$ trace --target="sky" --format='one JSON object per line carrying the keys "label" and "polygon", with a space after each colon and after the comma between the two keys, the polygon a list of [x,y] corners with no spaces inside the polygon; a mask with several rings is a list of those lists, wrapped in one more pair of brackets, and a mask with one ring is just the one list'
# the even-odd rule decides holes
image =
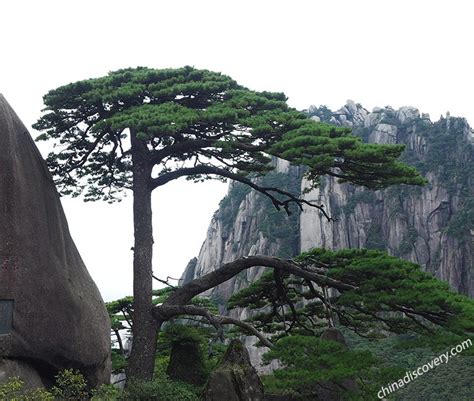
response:
{"label": "sky", "polygon": [[[350,98],[370,110],[376,106],[415,106],[435,120],[449,111],[451,115],[465,117],[473,124],[474,61],[472,19],[474,8],[470,1],[377,1],[373,0],[321,1],[212,0],[134,1],[110,0],[90,1],[17,0],[13,2],[0,2],[0,90],[28,128],[41,116],[42,96],[50,90],[73,81],[102,76],[119,68],[142,66],[153,68],[180,67],[186,65],[222,72],[251,89],[284,92],[290,105],[304,110],[312,104],[338,109]],[[130,193],[120,204],[85,203],[78,199],[62,198],[72,235],[81,254],[104,299],[109,301],[132,293],[132,258],[133,234]],[[227,189],[226,184],[215,182],[199,184],[177,181],[155,191],[153,200],[155,240],[154,272],[161,278],[180,276],[190,258],[197,256],[211,218]],[[47,144],[41,144],[40,149],[45,156],[49,150]],[[39,134],[31,129],[32,136]]]}

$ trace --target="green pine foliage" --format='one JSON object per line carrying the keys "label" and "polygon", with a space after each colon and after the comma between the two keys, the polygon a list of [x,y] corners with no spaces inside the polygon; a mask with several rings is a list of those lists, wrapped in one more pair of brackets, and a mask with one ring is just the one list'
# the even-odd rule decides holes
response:
{"label": "green pine foliage", "polygon": [[[474,333],[474,305],[471,300],[450,290],[447,284],[422,271],[418,265],[390,256],[384,252],[364,249],[344,250],[333,252],[322,249],[315,249],[294,259],[303,267],[322,266],[327,277],[352,286],[354,289],[341,290],[325,299],[321,289],[304,287],[309,283],[291,276],[285,276],[284,288],[280,289],[276,286],[273,272],[266,273],[263,277],[229,299],[229,308],[249,307],[258,311],[252,320],[259,326],[271,332],[281,333],[286,323],[278,309],[283,305],[297,304],[302,298],[307,301],[298,311],[292,329],[310,332],[314,325],[312,319],[321,320],[327,318],[328,310],[339,320],[340,324],[349,328],[361,336],[378,337],[385,331],[400,333],[412,332],[432,336],[438,329],[462,336]],[[271,313],[266,310],[267,306],[272,306]],[[331,304],[329,309],[325,303]]]}
{"label": "green pine foliage", "polygon": [[[229,77],[222,74],[190,67],[159,70],[140,67],[114,71],[103,77],[76,82],[52,90],[44,96],[45,112],[33,127],[43,132],[37,140],[53,140],[58,148],[48,156],[47,162],[62,192],[76,196],[85,191],[85,200],[103,199],[109,201],[118,200],[120,191],[131,187],[131,153],[126,144],[125,138],[131,132],[145,143],[154,163],[158,166],[157,177],[164,176],[179,169],[183,162],[204,166],[218,166],[227,170],[238,170],[243,174],[268,172],[269,154],[309,167],[308,174],[314,179],[325,174],[337,175],[341,179],[374,188],[400,183],[421,184],[425,182],[414,169],[403,164],[397,160],[403,150],[401,145],[370,145],[351,135],[349,130],[313,121],[304,113],[288,107],[283,93],[255,92],[239,85]],[[208,178],[207,174],[189,174],[188,179],[200,180]]]}
{"label": "green pine foliage", "polygon": [[[232,296],[228,304],[228,308],[247,307],[253,311],[250,321],[275,342],[275,347],[265,355],[267,362],[277,358],[284,366],[265,378],[267,391],[277,393],[291,393],[306,397],[317,394],[329,383],[339,389],[343,381],[354,380],[358,388],[341,391],[340,395],[352,400],[372,399],[382,385],[398,380],[407,369],[416,367],[468,338],[474,339],[474,301],[451,291],[447,284],[422,271],[418,265],[390,256],[381,251],[364,249],[333,251],[314,249],[295,258],[300,267],[323,274],[328,278],[354,287],[335,291],[329,281],[326,289],[289,275],[276,275],[274,271],[269,271],[247,288]],[[331,319],[342,331],[349,345],[348,349],[335,342],[322,340],[321,336]],[[399,394],[400,400],[416,399],[408,388]],[[440,387],[447,382],[438,373],[432,384]],[[467,349],[463,354],[464,361],[469,362],[474,349]],[[462,387],[466,385],[461,377],[457,382]],[[454,374],[454,368],[446,368]]]}
{"label": "green pine foliage", "polygon": [[392,185],[404,183],[409,184],[422,185],[427,182],[417,174],[415,169],[402,163],[398,159],[405,147],[404,145],[384,145],[363,143],[360,138],[349,135],[350,129],[336,127],[323,123],[316,123],[311,120],[304,120],[295,124],[293,129],[284,135],[281,140],[272,147],[271,153],[296,164],[308,166],[308,176],[312,182],[319,182],[319,178],[323,175],[332,175],[339,178],[341,182],[350,182],[372,189],[380,189]]}
{"label": "green pine foliage", "polygon": [[[463,401],[471,401],[473,395],[471,383],[474,370],[474,358],[472,349],[468,349],[454,358],[450,359],[449,363],[440,365],[407,385],[393,394],[392,399],[399,401],[442,401],[452,399]],[[426,347],[425,340],[406,335],[389,337],[378,341],[369,341],[345,331],[346,340],[351,347],[361,351],[366,350],[372,352],[378,360],[378,367],[387,368],[391,366],[398,368],[401,372],[395,371],[379,383],[389,384],[395,381],[404,375],[406,371],[411,371],[428,362],[456,345],[456,339],[451,340],[444,346],[439,346],[434,349]]]}
{"label": "green pine foliage", "polygon": [[[299,259],[302,263],[309,262],[316,257],[318,261],[329,264],[328,276],[357,286],[356,290],[342,292],[333,302],[336,308],[342,308],[349,312],[338,315],[342,322],[362,334],[370,335],[369,331],[373,324],[379,324],[380,319],[372,314],[391,312],[402,313],[404,318],[387,316],[382,323],[384,329],[397,333],[402,333],[409,330],[423,334],[433,333],[433,326],[461,335],[474,334],[474,303],[468,298],[451,291],[447,283],[439,281],[421,270],[418,265],[390,256],[383,252],[362,250],[345,250],[334,252],[318,250],[301,255]],[[363,324],[359,323],[363,318]]]}
{"label": "green pine foliage", "polygon": [[379,383],[383,383],[393,377],[403,376],[404,371],[396,367],[379,367],[384,363],[368,350],[348,349],[340,343],[311,336],[294,335],[280,339],[272,349],[263,356],[267,362],[277,359],[285,366],[274,371],[272,375],[264,377],[265,390],[269,393],[278,394],[287,394],[296,397],[307,397],[321,393],[325,388],[330,388],[332,394],[337,394],[344,400],[357,400],[361,401],[372,399],[379,389]]}

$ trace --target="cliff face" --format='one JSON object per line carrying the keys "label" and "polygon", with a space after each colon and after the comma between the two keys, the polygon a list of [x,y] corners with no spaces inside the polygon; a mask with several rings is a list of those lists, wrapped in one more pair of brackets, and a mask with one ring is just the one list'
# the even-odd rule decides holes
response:
{"label": "cliff face", "polygon": [[[223,199],[211,222],[204,242],[197,259],[190,261],[182,277],[184,283],[208,273],[224,263],[232,261],[243,256],[260,254],[265,255],[277,255],[283,257],[291,257],[299,252],[299,213],[296,209],[291,216],[275,210],[270,201],[241,183],[232,183],[229,187],[228,195]],[[275,170],[259,181],[265,185],[278,187],[289,191],[295,194],[299,194],[302,180],[302,168],[290,166],[288,162],[278,159],[274,159]],[[224,311],[226,300],[239,289],[256,280],[262,274],[263,269],[256,268],[247,270],[220,286],[208,292],[207,295],[216,300]]]}
{"label": "cliff face", "polygon": [[[315,209],[307,208],[301,213],[296,212],[290,217],[273,209],[270,203],[260,195],[238,184],[232,185],[211,222],[207,235],[198,257],[187,269],[183,277],[184,282],[213,270],[222,264],[242,256],[257,254],[290,257],[314,247],[323,247],[332,249],[366,247],[386,250],[391,254],[417,263],[437,277],[448,282],[454,290],[474,297],[474,151],[472,131],[464,119],[447,117],[431,123],[428,115],[421,115],[416,108],[406,107],[395,110],[389,107],[375,108],[371,113],[351,100],[341,109],[334,113],[325,107],[312,107],[307,111],[313,119],[354,128],[352,132],[366,141],[376,143],[402,143],[407,146],[402,159],[420,170],[430,183],[424,187],[396,186],[383,191],[371,191],[346,184],[339,184],[335,178],[323,178],[318,188],[303,195],[306,199],[323,203],[336,222],[329,222]],[[263,180],[301,194],[307,185],[301,168],[290,166],[285,161],[275,160],[276,170]],[[258,268],[243,273],[206,294],[217,300],[225,313],[225,300],[260,276],[263,270]],[[246,318],[247,310],[231,311],[240,318]]]}
{"label": "cliff face", "polygon": [[[225,263],[247,255],[275,255],[287,258],[291,257],[299,253],[300,246],[299,239],[299,210],[293,210],[292,216],[287,216],[284,212],[276,210],[269,200],[240,183],[232,183],[229,187],[229,191],[227,195],[221,202],[218,209],[212,219],[198,257],[191,260],[186,268],[180,281],[182,284],[208,273]],[[225,283],[209,291],[205,294],[215,301],[219,306],[220,313],[227,314],[225,302],[229,297],[260,277],[265,268],[256,268],[244,271]],[[278,159],[274,159],[275,171],[267,175],[261,182],[269,186],[275,186],[296,194],[300,193],[302,175],[302,168],[290,166],[288,162]],[[262,349],[253,346],[256,338],[246,337],[244,341],[254,365],[258,366],[261,359]],[[248,311],[243,308],[229,312],[233,317],[244,319],[248,317]]]}
{"label": "cliff face", "polygon": [[316,200],[327,205],[330,215],[336,218],[337,222],[328,222],[314,210],[307,209],[302,213],[300,223],[301,251],[316,247],[323,247],[332,249],[366,247],[386,250],[391,254],[417,263],[437,277],[448,282],[454,290],[474,297],[474,180],[472,132],[464,119],[446,117],[433,124],[426,115],[420,117],[418,110],[411,108],[402,108],[397,111],[389,108],[375,110],[371,113],[350,101],[344,108],[330,116],[324,110],[312,108],[310,112],[314,117],[328,120],[335,124],[353,126],[354,132],[370,142],[383,143],[402,143],[407,146],[403,157],[404,161],[417,167],[430,182],[424,187],[399,186],[375,192],[345,184],[338,184],[336,179],[325,177],[319,188],[306,195],[307,199]]}

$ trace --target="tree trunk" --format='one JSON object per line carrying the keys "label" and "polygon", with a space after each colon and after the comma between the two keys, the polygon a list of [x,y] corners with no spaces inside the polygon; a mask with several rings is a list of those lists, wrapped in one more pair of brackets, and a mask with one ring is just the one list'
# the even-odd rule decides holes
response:
{"label": "tree trunk", "polygon": [[120,331],[119,329],[113,329],[115,336],[116,334],[117,341],[119,346],[120,354],[123,355],[125,354],[125,349],[124,351],[123,343],[121,338]]}
{"label": "tree trunk", "polygon": [[133,340],[131,354],[128,362],[127,375],[127,380],[151,380],[153,376],[154,364],[157,342],[157,324],[152,315],[152,287],[153,283],[152,272],[153,239],[152,224],[152,214],[151,199],[152,191],[150,183],[152,166],[148,158],[148,152],[145,141],[136,138],[136,134],[132,130],[130,133],[132,146],[133,178],[133,203],[134,237],[133,284],[134,307],[133,318]]}

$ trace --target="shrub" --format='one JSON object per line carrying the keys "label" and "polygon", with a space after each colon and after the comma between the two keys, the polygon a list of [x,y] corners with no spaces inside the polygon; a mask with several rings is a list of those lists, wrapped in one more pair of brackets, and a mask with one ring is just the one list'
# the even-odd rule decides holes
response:
{"label": "shrub", "polygon": [[182,382],[172,381],[165,377],[161,377],[149,382],[135,382],[130,384],[128,388],[124,392],[119,400],[126,401],[142,401],[146,400],[153,401],[199,401],[199,397],[193,392],[193,387]]}
{"label": "shrub", "polygon": [[57,398],[61,400],[69,400],[73,401],[88,400],[89,396],[87,389],[87,385],[83,375],[79,371],[72,369],[66,369],[55,375],[56,383],[51,390],[51,393]]}
{"label": "shrub", "polygon": [[4,384],[0,385],[0,399],[7,399],[11,396],[19,392],[22,388],[24,383],[23,382],[19,377],[13,377],[9,379]]}
{"label": "shrub", "polygon": [[24,385],[24,381],[17,377],[10,378],[4,383],[0,385],[0,400],[5,401],[53,401],[54,399],[52,394],[43,389],[27,390],[23,390]]}
{"label": "shrub", "polygon": [[92,392],[92,396],[91,401],[115,401],[119,399],[121,392],[121,390],[117,387],[113,385],[102,385],[91,391]]}

